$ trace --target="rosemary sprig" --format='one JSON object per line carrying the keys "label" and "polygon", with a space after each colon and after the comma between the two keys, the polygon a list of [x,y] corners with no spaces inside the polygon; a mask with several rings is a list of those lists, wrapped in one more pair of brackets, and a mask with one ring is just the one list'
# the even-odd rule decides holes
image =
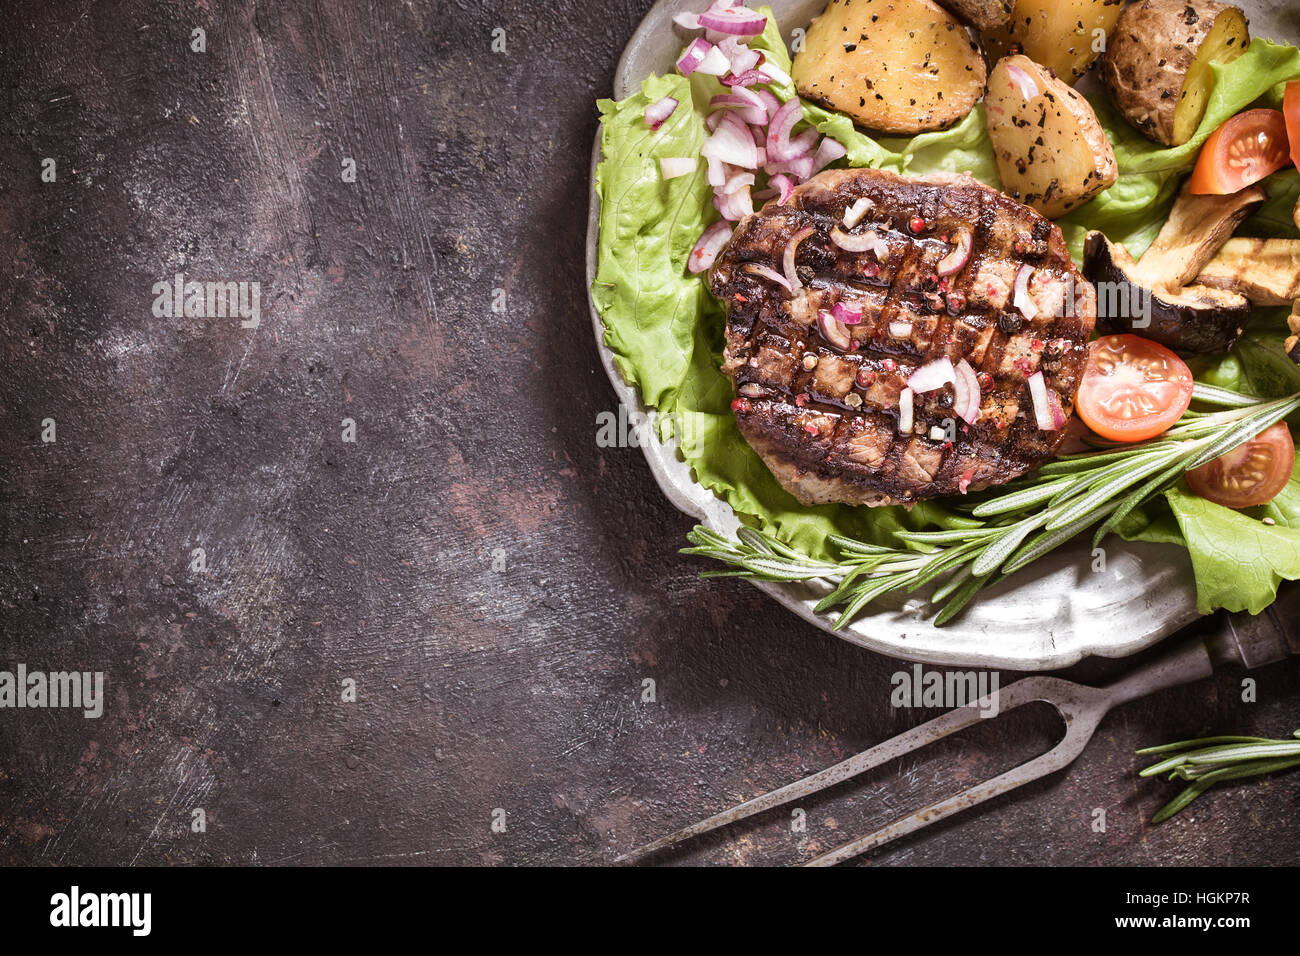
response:
{"label": "rosemary sprig", "polygon": [[1193,398],[1221,410],[1189,412],[1164,434],[1148,441],[1062,457],[1042,466],[1033,477],[1014,481],[972,507],[962,527],[941,531],[895,532],[893,544],[879,545],[837,535],[827,539],[839,552],[839,560],[817,560],[767,534],[743,526],[733,540],[698,525],[688,536],[692,546],[681,552],[718,560],[732,570],[706,572],[705,576],[737,577],[766,582],[820,581],[832,588],[815,608],[819,613],[836,607],[843,608],[834,626],[845,627],[872,602],[896,591],[910,592],[942,579],[929,602],[936,607],[935,626],[947,623],[984,588],[1038,559],[1094,525],[1094,548],[1135,510],[1174,485],[1184,473],[1234,449],[1300,408],[1300,393],[1272,401],[1198,384]]}
{"label": "rosemary sprig", "polygon": [[1170,772],[1169,778],[1189,781],[1190,785],[1152,817],[1152,823],[1161,823],[1177,813],[1216,783],[1281,771],[1300,765],[1300,730],[1296,730],[1292,739],[1274,740],[1266,738],[1226,736],[1195,739],[1138,750],[1137,754],[1172,754],[1141,771],[1139,776],[1150,777]]}

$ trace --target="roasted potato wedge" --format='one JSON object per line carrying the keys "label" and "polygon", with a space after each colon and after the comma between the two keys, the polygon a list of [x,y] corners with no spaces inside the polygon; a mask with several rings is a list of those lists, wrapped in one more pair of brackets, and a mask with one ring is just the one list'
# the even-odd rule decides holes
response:
{"label": "roasted potato wedge", "polygon": [[794,58],[792,76],[801,96],[844,113],[865,128],[881,132],[910,134],[945,128],[968,114],[983,93],[987,70],[979,47],[958,20],[931,0],[833,0],[808,29],[802,50]]}
{"label": "roasted potato wedge", "polygon": [[937,0],[941,5],[966,22],[982,31],[989,31],[1005,25],[1011,17],[1013,4],[1012,0]]}
{"label": "roasted potato wedge", "polygon": [[1084,75],[1105,47],[1107,37],[1113,29],[1123,8],[1123,0],[1016,0],[1010,18],[1000,27],[993,29],[984,28],[984,44],[991,59],[995,60],[1009,54],[1020,53],[1054,71],[1071,84]]}
{"label": "roasted potato wedge", "polygon": [[1113,150],[1089,103],[1061,80],[1025,56],[1015,55],[1001,59],[992,71],[985,100],[986,122],[1004,192],[1053,219],[1085,203],[1117,180],[1118,170]]}
{"label": "roasted potato wedge", "polygon": [[1102,79],[1113,103],[1138,130],[1154,141],[1167,145],[1181,145],[1193,137],[1204,115],[1213,80],[1211,64],[1229,62],[1242,54],[1250,43],[1248,21],[1240,9],[1214,0],[1143,0],[1126,8],[1120,17],[1102,60]]}

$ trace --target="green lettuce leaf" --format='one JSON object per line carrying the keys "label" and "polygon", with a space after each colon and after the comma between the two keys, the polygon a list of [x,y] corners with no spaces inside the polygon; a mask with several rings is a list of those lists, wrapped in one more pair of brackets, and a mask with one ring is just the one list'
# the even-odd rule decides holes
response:
{"label": "green lettuce leaf", "polygon": [[1300,580],[1300,471],[1295,471],[1286,489],[1271,504],[1245,512],[1228,509],[1195,495],[1182,482],[1165,495],[1182,532],[1195,570],[1199,612],[1207,614],[1218,608],[1258,614],[1273,602],[1281,580]]}

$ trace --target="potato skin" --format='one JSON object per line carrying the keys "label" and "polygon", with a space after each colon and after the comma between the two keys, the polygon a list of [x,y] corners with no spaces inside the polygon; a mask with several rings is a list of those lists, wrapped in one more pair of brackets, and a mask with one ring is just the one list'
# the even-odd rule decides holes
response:
{"label": "potato skin", "polygon": [[794,59],[792,76],[801,96],[848,115],[863,128],[888,133],[911,134],[945,128],[968,114],[983,93],[987,69],[979,47],[962,24],[932,0],[832,0],[808,29],[803,48]]}
{"label": "potato skin", "polygon": [[982,31],[992,30],[1005,24],[1010,19],[1013,5],[1012,0],[937,0],[941,5],[971,25]]}
{"label": "potato skin", "polygon": [[1237,8],[1217,0],[1142,0],[1125,9],[1121,15],[1102,58],[1101,78],[1113,103],[1138,130],[1152,140],[1165,145],[1178,145],[1174,132],[1175,112],[1181,99],[1186,76],[1201,45],[1220,13]]}
{"label": "potato skin", "polygon": [[1108,36],[1113,30],[1123,7],[1124,0],[1015,0],[1011,17],[1003,26],[984,32],[983,41],[991,62],[1011,53],[1022,53],[1041,65],[1053,70],[1070,84],[1083,76],[1100,54],[1094,31],[1100,30]]}

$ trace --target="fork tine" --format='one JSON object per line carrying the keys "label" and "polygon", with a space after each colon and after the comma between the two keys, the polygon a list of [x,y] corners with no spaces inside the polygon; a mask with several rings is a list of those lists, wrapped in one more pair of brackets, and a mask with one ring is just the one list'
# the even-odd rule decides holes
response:
{"label": "fork tine", "polygon": [[[980,720],[982,699],[928,721],[830,767],[790,784],[769,792],[633,850],[617,859],[615,863],[630,863],[679,843],[805,796],[814,794],[974,724]],[[1053,679],[1033,677],[1016,682],[1000,693],[1000,714],[1037,698],[1046,691],[1045,682]]]}
{"label": "fork tine", "polygon": [[889,824],[875,831],[818,856],[801,865],[811,867],[833,866],[936,822],[1068,766],[1083,750],[1104,713],[1104,708],[1075,716],[1063,710],[1062,715],[1067,722],[1067,733],[1053,749],[992,778]]}

